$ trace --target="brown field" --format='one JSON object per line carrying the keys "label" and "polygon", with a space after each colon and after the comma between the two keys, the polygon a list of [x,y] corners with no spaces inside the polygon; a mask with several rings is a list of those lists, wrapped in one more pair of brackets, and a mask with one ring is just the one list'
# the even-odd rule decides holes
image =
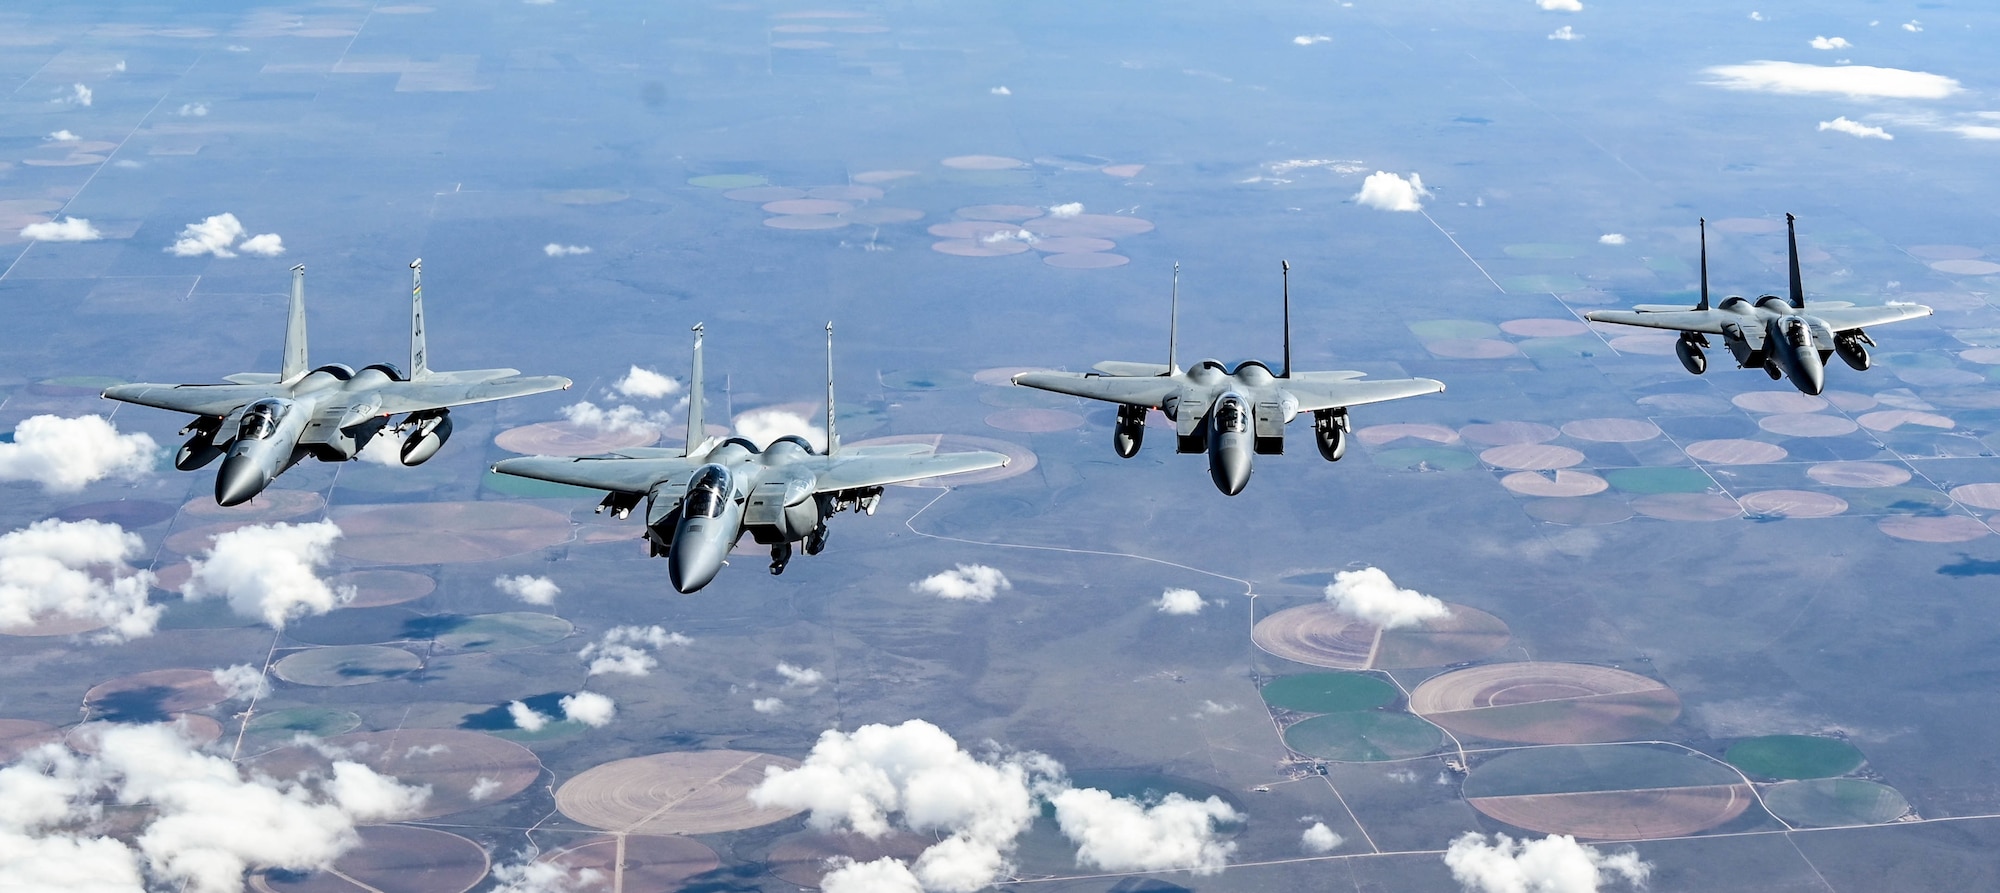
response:
{"label": "brown field", "polygon": [[[540,775],[543,768],[535,754],[519,744],[477,732],[452,729],[405,729],[396,731],[351,733],[326,739],[325,744],[347,751],[350,758],[410,785],[430,785],[432,793],[414,819],[435,818],[506,799],[529,787]],[[278,777],[290,777],[302,771],[325,767],[330,760],[311,748],[287,747],[261,755],[253,762],[259,770]],[[476,801],[470,793],[484,779],[488,790]]]}
{"label": "brown field", "polygon": [[218,519],[247,523],[281,520],[317,512],[324,508],[324,501],[318,492],[301,490],[267,489],[245,504],[232,507],[221,506],[208,496],[198,497],[186,503],[182,509],[185,514],[195,518]]}
{"label": "brown field", "polygon": [[658,440],[658,435],[648,429],[630,429],[606,430],[595,427],[580,426],[567,422],[546,422],[519,427],[502,432],[494,438],[495,444],[512,452],[529,455],[572,456],[586,456],[651,445]]}
{"label": "brown field", "polygon": [[155,715],[186,712],[208,708],[222,701],[227,694],[215,680],[211,670],[186,668],[148,671],[107,681],[92,688],[85,694],[85,702],[94,716],[131,721],[156,721],[162,717]]}
{"label": "brown field", "polygon": [[436,581],[427,575],[408,571],[379,569],[358,571],[338,575],[329,579],[328,584],[334,588],[353,587],[357,597],[345,606],[352,608],[388,606],[415,600],[430,594],[436,587]]}
{"label": "brown field", "polygon": [[714,850],[692,839],[675,836],[611,835],[592,838],[544,855],[540,861],[559,864],[573,872],[582,869],[597,870],[606,880],[603,889],[608,893],[646,893],[679,889],[691,879],[720,867],[720,859]]}
{"label": "brown field", "polygon": [[1387,669],[1436,666],[1484,656],[1503,647],[1511,637],[1504,623],[1487,613],[1463,605],[1451,604],[1449,617],[1429,622],[1416,628],[1386,631],[1339,612],[1331,603],[1319,602],[1282,610],[1259,621],[1252,631],[1253,642],[1261,649],[1276,656],[1306,664],[1339,669]]}
{"label": "brown field", "polygon": [[24,753],[44,744],[61,740],[63,736],[59,728],[44,722],[21,719],[0,719],[0,763],[10,763]]}
{"label": "brown field", "polygon": [[1540,833],[1565,834],[1596,840],[1634,840],[1688,835],[1723,824],[1744,812],[1754,802],[1749,786],[1738,784],[1641,790],[1533,795],[1468,799],[1468,803],[1487,816],[1516,827]]}
{"label": "brown field", "polygon": [[535,506],[504,502],[441,502],[371,508],[340,516],[337,520],[344,534],[335,544],[337,553],[356,560],[387,565],[407,565],[483,561],[520,554],[571,541],[574,529],[567,516]]}
{"label": "brown field", "polygon": [[757,808],[747,798],[748,791],[764,779],[766,767],[794,768],[798,762],[769,754],[730,750],[663,753],[621,760],[594,767],[565,782],[556,792],[556,808],[574,821],[607,831],[655,835],[716,833],[766,825],[796,814],[797,810]]}
{"label": "brown field", "polygon": [[259,893],[464,893],[485,878],[491,864],[483,847],[464,837],[433,829],[400,825],[383,825],[358,828],[361,844],[338,858],[330,871],[316,871],[299,876],[256,874],[249,877],[249,887]]}
{"label": "brown field", "polygon": [[1681,704],[1677,695],[1663,684],[1638,674],[1601,666],[1553,662],[1511,662],[1474,667],[1437,676],[1419,685],[1411,694],[1411,711],[1457,734],[1501,741],[1546,744],[1593,743],[1641,738],[1654,734],[1680,716]]}

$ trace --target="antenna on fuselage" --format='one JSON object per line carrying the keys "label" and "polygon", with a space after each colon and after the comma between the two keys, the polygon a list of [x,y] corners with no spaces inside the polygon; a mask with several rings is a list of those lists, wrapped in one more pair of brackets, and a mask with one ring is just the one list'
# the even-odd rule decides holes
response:
{"label": "antenna on fuselage", "polygon": [[687,413],[687,427],[686,444],[683,455],[690,457],[706,438],[703,411],[703,381],[702,348],[704,325],[698,322],[691,328],[694,335],[692,361],[689,382],[689,397]]}
{"label": "antenna on fuselage", "polygon": [[1795,217],[1790,213],[1786,213],[1789,259],[1789,293],[1790,303],[1793,308],[1803,310],[1805,304],[1794,225]]}
{"label": "antenna on fuselage", "polygon": [[1705,241],[1705,218],[1699,218],[1700,236],[1700,296],[1697,310],[1705,311],[1710,309],[1710,301]]}
{"label": "antenna on fuselage", "polygon": [[834,385],[833,344],[833,325],[830,320],[826,325],[827,375],[827,403],[825,421],[826,455],[831,456],[837,453],[839,442],[836,429],[836,415]]}
{"label": "antenna on fuselage", "polygon": [[299,264],[292,268],[292,279],[288,320],[282,356],[281,381],[292,381],[304,375],[308,368],[307,333],[304,292],[305,265]]}
{"label": "antenna on fuselage", "polygon": [[1179,264],[1177,260],[1173,265],[1172,282],[1170,288],[1170,337],[1167,375],[1179,374],[1180,370],[1177,364],[1177,338],[1178,296],[1177,291]]}
{"label": "antenna on fuselage", "polygon": [[1291,320],[1289,296],[1289,262],[1281,260],[1283,303],[1283,368],[1277,377],[1289,379],[1292,363],[1291,336]]}

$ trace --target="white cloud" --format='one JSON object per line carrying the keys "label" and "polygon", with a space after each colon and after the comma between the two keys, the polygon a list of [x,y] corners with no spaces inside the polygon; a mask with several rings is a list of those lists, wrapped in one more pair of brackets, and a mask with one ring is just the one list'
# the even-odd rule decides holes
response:
{"label": "white cloud", "polygon": [[506,576],[495,577],[493,584],[499,591],[529,604],[540,605],[551,605],[561,590],[550,578],[530,575]]}
{"label": "white cloud", "polygon": [[1085,208],[1081,202],[1070,202],[1052,206],[1047,209],[1047,216],[1056,219],[1065,219],[1077,217],[1083,213]]}
{"label": "white cloud", "polygon": [[30,240],[52,242],[78,242],[99,240],[103,235],[85,218],[68,217],[59,220],[34,223],[23,227],[19,233],[21,238]]}
{"label": "white cloud", "polygon": [[246,239],[238,246],[238,250],[254,256],[275,257],[284,254],[285,250],[281,237],[273,232],[252,236]]}
{"label": "white cloud", "polygon": [[502,786],[498,780],[485,776],[479,776],[468,790],[468,796],[472,801],[477,802],[487,799],[499,791]]}
{"label": "white cloud", "polygon": [[589,401],[583,401],[560,408],[559,414],[572,424],[608,432],[624,431],[662,433],[672,419],[663,411],[648,412],[637,407],[623,404],[609,409],[602,408]]}
{"label": "white cloud", "polygon": [[1299,35],[1294,37],[1292,41],[1295,45],[1302,46],[1310,46],[1331,41],[1330,36],[1322,34],[1313,34],[1311,35]]}
{"label": "white cloud", "polygon": [[1536,0],[1538,8],[1547,11],[1580,12],[1584,9],[1580,0]]}
{"label": "white cloud", "polygon": [[923,893],[924,887],[906,863],[888,856],[865,864],[840,855],[832,860],[833,869],[822,878],[820,885],[821,893]]}
{"label": "white cloud", "polygon": [[1337,849],[1344,841],[1343,837],[1329,828],[1322,822],[1315,822],[1302,833],[1301,846],[1306,853],[1314,855],[1323,855]]}
{"label": "white cloud", "polygon": [[258,618],[277,629],[302,616],[324,614],[354,599],[356,592],[352,586],[332,587],[317,576],[316,569],[332,560],[333,543],[342,533],[333,521],[294,524],[280,523],[248,526],[220,533],[204,556],[189,560],[193,572],[181,591],[190,601],[222,596],[239,616]]}
{"label": "white cloud", "polygon": [[166,250],[176,256],[189,257],[211,254],[217,257],[233,257],[235,253],[229,249],[236,240],[245,234],[245,229],[232,213],[222,213],[185,226],[174,243]]}
{"label": "white cloud", "polygon": [[150,571],[133,569],[127,562],[145,553],[143,538],[116,525],[89,519],[75,522],[46,519],[0,536],[0,626],[24,626],[55,616],[99,620],[109,625],[97,638],[112,643],[152,635],[164,609],[147,601],[154,576]]}
{"label": "white cloud", "polygon": [[1607,233],[1599,237],[1598,242],[1605,245],[1622,245],[1626,244],[1628,240],[1623,234],[1615,233]]}
{"label": "white cloud", "polygon": [[615,703],[610,697],[594,692],[584,691],[562,697],[558,702],[566,720],[579,722],[591,727],[602,727],[609,724],[616,716]]}
{"label": "white cloud", "polygon": [[[198,893],[235,893],[242,889],[246,872],[267,868],[322,869],[359,843],[355,824],[400,819],[417,809],[430,790],[405,786],[358,763],[336,759],[327,775],[278,780],[254,774],[246,778],[230,760],[201,753],[171,725],[113,725],[97,735],[97,754],[79,754],[58,743],[37,748],[0,772],[0,878],[7,889],[137,891],[155,887]],[[136,832],[130,845],[108,836],[90,837],[86,829],[112,804]]]}
{"label": "white cloud", "polygon": [[177,115],[185,117],[198,117],[205,116],[210,112],[207,103],[185,103],[178,109]]}
{"label": "white cloud", "polygon": [[530,733],[540,731],[550,722],[550,718],[532,709],[522,701],[516,699],[507,705],[508,714],[517,728]]}
{"label": "white cloud", "polygon": [[1385,629],[1398,629],[1417,625],[1425,621],[1449,616],[1449,610],[1443,602],[1431,596],[1396,586],[1384,571],[1370,567],[1359,570],[1339,572],[1325,590],[1325,596],[1340,612]]}
{"label": "white cloud", "polygon": [[1012,584],[1000,570],[991,567],[975,564],[960,564],[953,570],[943,571],[912,584],[912,591],[934,595],[944,599],[989,602],[1001,591],[1011,590]]}
{"label": "white cloud", "polygon": [[1069,789],[1052,797],[1058,825],[1064,834],[1080,847],[1076,858],[1081,865],[1113,872],[1186,870],[1200,876],[1220,873],[1236,844],[1218,837],[1217,825],[1241,820],[1241,815],[1218,796],[1199,801],[1174,792],[1150,806],[1096,789]]}
{"label": "white cloud", "polygon": [[1005,85],[994,87],[989,90],[990,95],[1007,96],[1012,95],[1012,91],[1007,87]]}
{"label": "white cloud", "polygon": [[754,711],[761,714],[775,714],[781,712],[786,708],[782,699],[774,697],[753,698],[751,705]]}
{"label": "white cloud", "polygon": [[[1903,30],[1914,33],[1923,31],[1923,27],[1919,21],[1914,20],[1905,23],[1901,26]],[[83,104],[88,105],[87,95]]]}
{"label": "white cloud", "polygon": [[1364,180],[1361,190],[1352,199],[1365,207],[1391,211],[1421,211],[1421,200],[1431,195],[1424,187],[1418,174],[1412,173],[1407,180],[1394,173],[1376,171]]}
{"label": "white cloud", "polygon": [[1748,14],[1748,18],[1753,21],[1757,21],[1760,22],[1765,20],[1760,11],[1753,11]]}
{"label": "white cloud", "polygon": [[678,393],[681,389],[681,384],[675,379],[651,370],[633,365],[625,376],[612,385],[613,390],[625,396],[644,399],[658,399]]}
{"label": "white cloud", "polygon": [[1822,36],[1816,36],[1809,42],[1812,48],[1818,50],[1830,50],[1851,48],[1852,44],[1844,38],[1838,36],[1830,38]]}
{"label": "white cloud", "polygon": [[815,668],[801,668],[782,661],[776,667],[776,672],[785,678],[785,687],[811,688],[820,685],[824,680],[824,675]]}
{"label": "white cloud", "polygon": [[620,626],[608,630],[599,642],[588,644],[578,652],[579,658],[589,662],[588,676],[610,673],[645,677],[659,663],[649,649],[656,652],[670,646],[685,646],[691,644],[692,639],[678,632],[669,632],[659,625],[645,627],[635,626]]}
{"label": "white cloud", "polygon": [[1650,874],[1651,867],[1630,850],[1609,856],[1566,835],[1553,835],[1537,840],[1514,841],[1504,834],[1495,834],[1491,845],[1481,833],[1469,832],[1452,841],[1443,859],[1466,893],[1596,893],[1603,884],[1621,879],[1640,889]]}
{"label": "white cloud", "polygon": [[1819,122],[1817,129],[1822,132],[1830,130],[1851,135],[1860,138],[1872,138],[1892,141],[1894,137],[1881,127],[1866,125],[1851,120],[1842,116],[1830,121]]}
{"label": "white cloud", "polygon": [[766,407],[745,412],[734,418],[734,426],[738,434],[764,447],[781,437],[789,435],[803,438],[817,450],[823,450],[827,447],[823,423],[808,419],[796,413],[780,409]]}
{"label": "white cloud", "polygon": [[1717,66],[1705,69],[1712,79],[1707,83],[1729,89],[1786,94],[1835,94],[1858,98],[1938,99],[1961,92],[1962,88],[1956,79],[1925,72],[1870,66],[1824,66],[1780,61],[1760,60],[1744,64]]}
{"label": "white cloud", "polygon": [[69,418],[52,415],[35,415],[16,424],[12,443],[0,443],[0,481],[32,481],[50,492],[75,492],[96,481],[114,477],[133,481],[150,473],[159,450],[157,443],[146,433],[120,434],[114,424],[101,415],[91,415]]}
{"label": "white cloud", "polygon": [[552,242],[545,245],[543,249],[546,256],[553,257],[558,257],[588,254],[594,250],[589,246],[575,245],[564,245]]}
{"label": "white cloud", "polygon": [[1565,25],[1560,27],[1555,31],[1548,35],[1546,39],[1561,41],[1571,41],[1581,39],[1584,35],[1577,34],[1574,30],[1573,26]]}
{"label": "white cloud", "polygon": [[995,244],[1003,242],[1017,241],[1032,245],[1040,240],[1038,236],[1024,228],[1014,228],[1005,230],[999,230],[980,236],[979,241],[984,244]]}
{"label": "white cloud", "polygon": [[1165,590],[1156,604],[1158,612],[1173,615],[1191,615],[1199,613],[1206,603],[1197,591],[1183,588],[1171,588]]}
{"label": "white cloud", "polygon": [[[497,884],[488,893],[584,893],[588,891],[602,891],[609,888],[608,879],[601,871],[591,868],[572,869],[560,863],[535,861],[532,854],[524,853],[519,855],[519,861],[496,865],[490,874]],[[523,0],[530,3],[551,2],[551,0]]]}
{"label": "white cloud", "polygon": [[86,107],[92,106],[94,99],[92,88],[80,83],[74,83],[68,96],[56,101]]}
{"label": "white cloud", "polygon": [[251,701],[270,695],[271,685],[265,673],[260,667],[250,664],[237,664],[222,668],[212,670],[212,679],[223,688],[231,700]]}
{"label": "white cloud", "polygon": [[47,140],[55,142],[75,142],[81,140],[80,136],[66,129],[62,129],[48,134]]}
{"label": "white cloud", "polygon": [[126,169],[135,169],[143,166],[140,162],[130,159],[121,159],[111,162],[114,167]]}

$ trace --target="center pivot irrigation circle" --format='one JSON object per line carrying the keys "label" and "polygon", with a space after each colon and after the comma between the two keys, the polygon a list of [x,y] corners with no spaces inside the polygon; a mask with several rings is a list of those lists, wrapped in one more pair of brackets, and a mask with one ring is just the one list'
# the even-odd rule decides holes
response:
{"label": "center pivot irrigation circle", "polygon": [[1483,657],[1504,647],[1511,637],[1506,625],[1491,614],[1463,605],[1449,604],[1450,615],[1405,629],[1386,630],[1340,612],[1332,603],[1320,602],[1285,609],[1260,620],[1252,630],[1253,642],[1261,649],[1277,657],[1311,665],[1339,669],[1386,669],[1437,666]]}
{"label": "center pivot irrigation circle", "polygon": [[1652,736],[1674,721],[1682,711],[1679,697],[1665,685],[1648,677],[1618,669],[1587,664],[1531,661],[1484,665],[1442,674],[1423,682],[1410,695],[1410,711],[1462,736],[1533,744],[1575,744],[1618,741]]}
{"label": "center pivot irrigation circle", "polygon": [[740,830],[774,823],[797,813],[798,809],[757,807],[748,798],[749,791],[766,779],[766,768],[795,769],[799,762],[770,754],[731,750],[662,753],[616,761],[591,768],[563,784],[556,792],[557,809],[574,821],[606,831],[649,834],[701,834]]}

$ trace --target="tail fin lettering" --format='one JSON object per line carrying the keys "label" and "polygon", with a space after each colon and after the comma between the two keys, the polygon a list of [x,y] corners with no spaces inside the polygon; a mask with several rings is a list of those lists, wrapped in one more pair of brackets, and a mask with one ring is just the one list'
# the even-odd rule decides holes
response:
{"label": "tail fin lettering", "polygon": [[1178,275],[1180,266],[1177,260],[1173,268],[1172,282],[1170,288],[1170,338],[1168,358],[1168,375],[1175,375],[1181,371],[1177,364]]}
{"label": "tail fin lettering", "polygon": [[282,358],[281,380],[289,382],[303,376],[308,370],[308,347],[304,292],[305,265],[299,264],[292,268],[292,279],[288,319]]}
{"label": "tail fin lettering", "polygon": [[421,282],[421,257],[412,261],[409,265],[413,272],[412,285],[412,318],[411,345],[408,374],[412,381],[429,375]]}
{"label": "tail fin lettering", "polygon": [[1289,378],[1292,367],[1291,317],[1289,295],[1289,262],[1281,260],[1283,300],[1283,343],[1282,370],[1279,374],[1278,378]]}
{"label": "tail fin lettering", "polygon": [[1710,310],[1710,300],[1705,239],[1705,218],[1700,218],[1699,222],[1700,230],[1700,297],[1696,310]]}
{"label": "tail fin lettering", "polygon": [[1805,304],[1794,225],[1795,218],[1791,213],[1786,213],[1789,259],[1789,297],[1791,306],[1797,309],[1804,309]]}
{"label": "tail fin lettering", "polygon": [[827,347],[827,403],[825,421],[825,436],[826,442],[825,455],[832,456],[838,452],[839,442],[836,427],[836,416],[833,359],[833,325],[831,321],[826,324]]}
{"label": "tail fin lettering", "polygon": [[698,323],[691,328],[694,334],[692,361],[689,382],[689,398],[687,412],[687,441],[683,456],[692,456],[706,439],[703,411],[703,377],[702,356],[703,324]]}

